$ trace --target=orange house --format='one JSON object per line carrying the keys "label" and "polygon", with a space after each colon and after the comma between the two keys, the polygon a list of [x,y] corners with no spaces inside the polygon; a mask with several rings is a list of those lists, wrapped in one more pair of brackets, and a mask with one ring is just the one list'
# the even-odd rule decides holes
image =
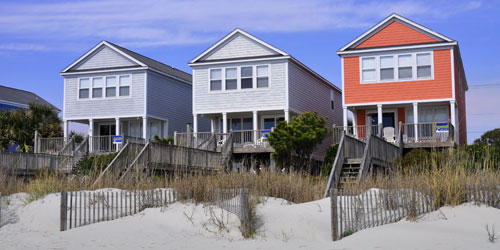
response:
{"label": "orange house", "polygon": [[[466,112],[465,93],[468,87],[457,41],[447,37],[396,14],[392,14],[388,17],[337,51],[342,61],[343,105],[344,118],[343,122],[344,130],[358,138],[362,139],[372,132],[381,135],[388,140],[397,140],[400,131],[406,147],[419,147],[427,145],[439,145],[444,146],[467,143],[466,130]],[[347,115],[350,110],[353,114],[353,125],[348,127]]]}

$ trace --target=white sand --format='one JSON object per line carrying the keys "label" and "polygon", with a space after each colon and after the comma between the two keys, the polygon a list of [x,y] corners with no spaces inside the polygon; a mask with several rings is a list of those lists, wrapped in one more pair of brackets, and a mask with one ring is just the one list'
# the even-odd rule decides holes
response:
{"label": "white sand", "polygon": [[3,211],[3,225],[0,229],[0,249],[183,249],[347,249],[500,249],[500,243],[490,244],[484,225],[495,225],[500,236],[500,210],[491,208],[468,205],[452,208],[441,208],[443,215],[439,212],[432,213],[415,222],[404,221],[358,232],[337,242],[332,242],[330,236],[330,203],[328,199],[301,204],[290,205],[287,201],[280,199],[268,198],[258,207],[257,234],[255,239],[243,239],[238,229],[239,221],[237,217],[215,207],[214,212],[217,216],[224,215],[225,229],[219,232],[217,227],[210,223],[209,209],[200,205],[177,203],[165,208],[147,209],[139,214],[107,222],[103,222],[81,227],[63,232],[59,232],[59,214],[60,198],[58,194],[53,194],[32,203],[25,205],[26,194],[16,194],[8,197],[9,203]]}

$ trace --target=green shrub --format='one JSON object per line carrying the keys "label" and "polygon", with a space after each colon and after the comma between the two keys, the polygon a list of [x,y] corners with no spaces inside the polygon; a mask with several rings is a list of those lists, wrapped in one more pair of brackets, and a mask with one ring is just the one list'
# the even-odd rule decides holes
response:
{"label": "green shrub", "polygon": [[328,176],[330,173],[334,163],[335,159],[339,146],[339,144],[334,144],[332,145],[331,145],[327,148],[325,157],[323,162],[323,166],[321,170],[321,175],[324,176]]}
{"label": "green shrub", "polygon": [[154,138],[154,142],[158,143],[163,144],[173,145],[174,143],[174,138],[171,136],[166,137],[168,138],[161,138],[157,135],[155,135]]}
{"label": "green shrub", "polygon": [[117,153],[109,153],[111,154],[106,154],[95,156],[89,156],[83,159],[79,162],[78,174],[83,175],[89,175],[89,174],[94,172],[99,171],[99,172],[106,168],[106,166],[110,164],[112,160],[116,157]]}

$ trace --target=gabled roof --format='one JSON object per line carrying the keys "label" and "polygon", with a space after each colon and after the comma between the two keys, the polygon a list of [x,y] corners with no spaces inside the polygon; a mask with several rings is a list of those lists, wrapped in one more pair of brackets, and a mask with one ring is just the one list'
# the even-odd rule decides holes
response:
{"label": "gabled roof", "polygon": [[240,34],[261,45],[272,51],[273,51],[282,56],[289,56],[289,54],[269,44],[250,34],[246,32],[239,28],[237,28],[225,36],[220,40],[207,49],[203,52],[190,61],[189,64],[193,64],[198,62],[199,61],[204,57],[217,49],[227,41],[229,40],[236,35]]}
{"label": "gabled roof", "polygon": [[17,104],[22,107],[27,108],[29,104],[33,103],[53,108],[54,110],[61,111],[59,109],[42,98],[34,93],[28,91],[22,90],[0,85],[0,102],[5,101],[3,102]]}
{"label": "gabled roof", "polygon": [[412,21],[395,13],[394,13],[389,16],[371,28],[367,31],[350,42],[338,50],[338,52],[342,52],[348,50],[353,49],[362,42],[366,40],[374,35],[383,28],[395,21],[399,22],[426,35],[435,39],[439,42],[455,42],[454,40],[441,34],[423,26]]}
{"label": "gabled roof", "polygon": [[147,67],[178,78],[191,83],[192,82],[192,78],[191,74],[185,72],[142,55],[132,51],[110,42],[106,41],[102,41],[90,50],[70,65],[64,69],[60,72],[63,73],[70,72],[73,67],[84,60],[89,56],[95,51],[102,46],[107,46],[122,55],[134,62],[143,67]]}

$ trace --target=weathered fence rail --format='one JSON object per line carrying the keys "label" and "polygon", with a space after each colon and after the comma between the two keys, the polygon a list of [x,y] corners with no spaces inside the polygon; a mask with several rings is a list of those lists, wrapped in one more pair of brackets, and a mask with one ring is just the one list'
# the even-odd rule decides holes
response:
{"label": "weathered fence rail", "polygon": [[152,190],[127,190],[75,191],[61,191],[60,221],[60,231],[64,231],[70,229],[104,221],[108,221],[127,216],[136,214],[147,208],[162,207],[175,202],[177,199],[177,195],[175,191],[171,189],[156,189]]}
{"label": "weathered fence rail", "polygon": [[[336,189],[331,189],[331,214],[332,238],[334,241],[339,240],[357,231],[390,223],[396,222],[406,217],[411,218],[416,218],[420,215],[433,211],[439,208],[439,199],[429,187],[413,187],[415,188],[395,189],[373,189],[367,190],[345,189],[340,190]],[[497,184],[493,185],[484,185],[464,186],[460,197],[462,202],[471,202],[477,204],[482,204],[500,209],[500,185]]]}
{"label": "weathered fence rail", "polygon": [[47,169],[64,172],[71,172],[73,165],[73,156],[60,155],[46,154],[40,154],[17,152],[0,151],[0,170],[14,174],[25,173],[32,173],[38,170]]}
{"label": "weathered fence rail", "polygon": [[240,220],[241,224],[241,230],[244,235],[249,233],[251,229],[250,215],[249,198],[249,190],[245,188],[240,188],[238,189],[217,189],[213,190],[210,199],[211,202],[225,210],[238,216]]}

